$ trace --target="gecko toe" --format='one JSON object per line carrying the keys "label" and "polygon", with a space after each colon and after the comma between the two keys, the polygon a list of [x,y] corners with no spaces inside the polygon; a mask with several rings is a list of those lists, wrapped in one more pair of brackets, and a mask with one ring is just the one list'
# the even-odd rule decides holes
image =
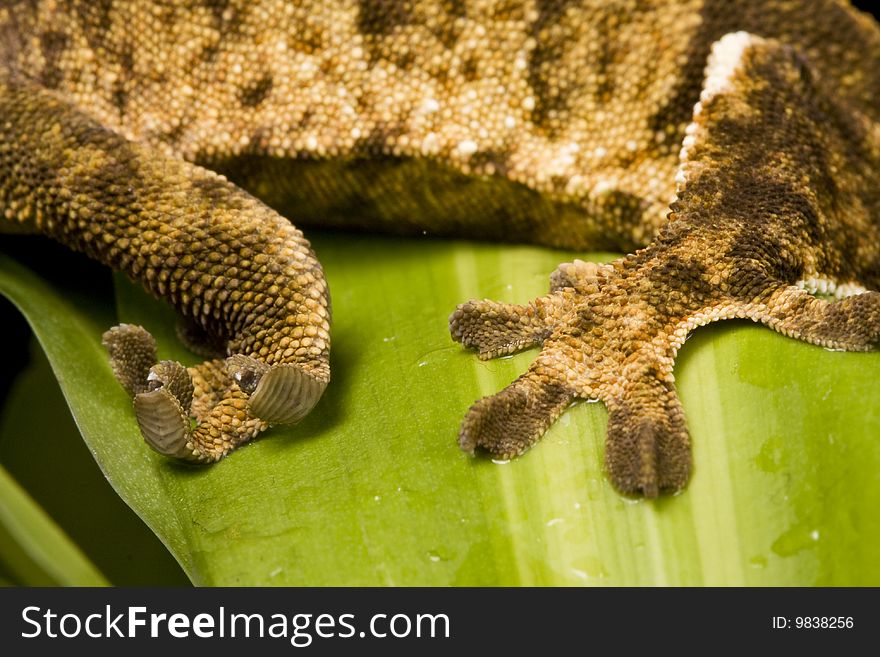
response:
{"label": "gecko toe", "polygon": [[566,288],[572,288],[583,294],[595,293],[613,276],[613,265],[584,261],[575,258],[573,262],[560,264],[550,277],[550,291],[554,292]]}
{"label": "gecko toe", "polygon": [[138,394],[133,401],[137,419],[141,432],[145,440],[154,450],[163,455],[184,460],[200,460],[192,445],[189,419],[180,402],[164,387],[155,390]]}
{"label": "gecko toe", "polygon": [[512,353],[540,344],[548,332],[548,325],[545,311],[540,300],[528,305],[519,305],[500,303],[487,300],[475,301],[460,304],[449,318],[449,328],[453,339],[468,347],[477,349],[480,359],[488,359]]}
{"label": "gecko toe", "polygon": [[321,397],[328,382],[310,374],[300,366],[294,363],[269,365],[249,356],[236,354],[227,359],[227,369],[231,377],[245,394],[249,395],[249,409],[253,415],[271,424],[284,424],[297,422],[309,413]]}
{"label": "gecko toe", "polygon": [[102,343],[109,353],[111,367],[115,376],[123,387],[131,396],[147,390],[147,378],[151,368],[156,362],[157,347],[156,342],[152,335],[141,326],[129,324],[120,324],[106,331],[102,336]]}
{"label": "gecko toe", "polygon": [[571,401],[575,396],[569,389],[530,370],[497,394],[482,399],[473,404],[463,421],[459,435],[459,445],[464,452],[473,453],[478,448],[484,449],[497,458],[510,458],[521,454],[537,441]]}
{"label": "gecko toe", "polygon": [[794,286],[779,284],[767,294],[764,303],[750,305],[744,314],[786,335],[828,348],[852,351],[866,351],[880,347],[880,292],[866,291],[834,301],[829,301],[815,297],[807,291]]}
{"label": "gecko toe", "polygon": [[690,476],[691,463],[690,444],[680,403],[671,385],[654,380],[641,382],[630,389],[631,394],[622,400],[608,401],[609,415],[605,458],[606,466],[614,486],[623,493],[640,494],[653,499],[663,491],[677,492],[685,486]]}
{"label": "gecko toe", "polygon": [[147,378],[146,390],[134,396],[134,408],[139,427],[146,442],[156,451],[163,455],[185,460],[201,460],[198,453],[193,446],[190,419],[188,412],[192,403],[194,387],[190,374],[181,364],[174,361],[161,361],[150,368]]}

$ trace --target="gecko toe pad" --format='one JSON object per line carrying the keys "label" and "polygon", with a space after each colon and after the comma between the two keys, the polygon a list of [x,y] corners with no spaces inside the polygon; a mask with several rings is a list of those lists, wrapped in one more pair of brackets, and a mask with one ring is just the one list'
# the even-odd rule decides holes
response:
{"label": "gecko toe pad", "polygon": [[184,460],[200,460],[194,451],[191,439],[189,419],[181,404],[167,389],[160,388],[152,391],[138,394],[134,399],[134,407],[138,423],[145,441],[156,451],[163,455]]}
{"label": "gecko toe pad", "polygon": [[328,383],[312,376],[302,368],[294,364],[280,364],[271,367],[260,377],[249,399],[250,410],[256,416],[270,423],[296,423],[309,413],[321,397]]}
{"label": "gecko toe pad", "polygon": [[190,419],[187,412],[191,407],[194,390],[192,379],[186,369],[181,364],[174,361],[161,361],[150,368],[147,378],[147,391],[134,395],[134,407],[137,420],[145,441],[160,454],[186,460],[200,460],[198,452],[194,451],[190,429]]}

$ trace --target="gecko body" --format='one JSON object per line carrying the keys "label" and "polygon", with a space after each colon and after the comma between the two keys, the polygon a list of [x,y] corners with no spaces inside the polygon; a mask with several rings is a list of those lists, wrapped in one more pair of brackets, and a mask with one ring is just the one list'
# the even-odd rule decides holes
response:
{"label": "gecko body", "polygon": [[[330,303],[320,264],[300,231],[290,224],[519,241],[572,249],[611,248],[631,253],[607,266],[574,261],[553,272],[549,294],[523,306],[483,301],[464,302],[450,317],[451,336],[487,359],[539,344],[541,351],[526,373],[502,391],[473,404],[459,431],[461,448],[508,457],[523,453],[576,398],[601,399],[609,409],[606,467],[619,490],[652,496],[685,486],[691,468],[689,439],[672,372],[675,355],[690,330],[715,320],[747,317],[798,339],[841,350],[873,350],[880,338],[880,122],[880,30],[873,20],[841,2],[592,2],[588,0],[369,0],[150,2],[40,0],[0,4],[0,201],[6,229],[39,231],[124,272],[176,307],[186,319],[181,337],[210,358],[192,369],[157,359],[153,338],[139,327],[118,326],[105,335],[115,373],[131,395],[146,440],[165,455],[211,462],[275,423],[296,421],[311,410],[329,381]],[[818,289],[838,292],[833,303],[810,294]]]}

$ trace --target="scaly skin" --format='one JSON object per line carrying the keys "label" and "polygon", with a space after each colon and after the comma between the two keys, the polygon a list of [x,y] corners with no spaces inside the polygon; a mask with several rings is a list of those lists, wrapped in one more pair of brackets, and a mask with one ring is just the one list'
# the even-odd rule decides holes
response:
{"label": "scaly skin", "polygon": [[[175,362],[156,363],[156,343],[142,328],[125,325],[109,330],[104,337],[117,378],[133,396],[140,427],[147,441],[161,453],[192,461],[215,461],[237,445],[257,435],[271,423],[295,421],[307,413],[319,399],[329,379],[329,300],[322,270],[301,233],[279,215],[217,174],[122,138],[25,80],[0,79],[0,168],[4,173],[0,197],[8,219],[26,224],[142,282],[149,291],[170,301],[205,338],[204,349],[221,343],[230,359],[208,361],[187,371]],[[190,426],[190,415],[198,422],[194,431]]]}
{"label": "scaly skin", "polygon": [[[574,398],[601,398],[610,410],[606,463],[617,488],[652,496],[684,486],[690,471],[689,438],[671,374],[676,353],[690,330],[711,321],[745,316],[794,337],[834,348],[864,350],[877,346],[880,284],[880,108],[880,31],[872,20],[837,2],[657,2],[390,0],[275,2],[212,1],[174,8],[156,2],[37,2],[0,7],[0,53],[5,64],[0,91],[0,206],[12,226],[36,229],[126,272],[187,315],[186,341],[217,357],[187,372],[176,363],[156,363],[153,339],[137,327],[117,327],[105,336],[118,377],[133,396],[143,434],[163,454],[210,461],[276,422],[296,420],[312,407],[329,379],[329,301],[319,265],[299,232],[243,188],[299,223],[515,240],[571,248],[641,249],[609,265],[563,264],[551,278],[551,293],[525,306],[469,301],[449,318],[453,337],[488,358],[538,344],[543,348],[528,372],[499,394],[476,402],[461,425],[460,446],[512,457],[530,447]],[[831,304],[809,294],[830,286],[847,298]]]}

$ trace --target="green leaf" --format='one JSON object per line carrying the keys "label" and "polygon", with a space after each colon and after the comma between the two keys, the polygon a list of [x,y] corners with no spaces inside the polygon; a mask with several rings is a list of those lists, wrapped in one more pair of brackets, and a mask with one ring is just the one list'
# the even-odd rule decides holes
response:
{"label": "green leaf", "polygon": [[[113,303],[105,294],[87,303],[71,303],[63,282],[50,285],[8,256],[0,259],[0,290],[22,309],[43,344],[86,441],[114,488],[159,536],[197,584],[604,585],[653,584],[711,585],[879,584],[880,570],[874,547],[880,537],[880,520],[875,511],[880,495],[880,354],[831,353],[747,324],[730,322],[698,330],[682,351],[675,373],[694,442],[695,474],[685,493],[653,502],[623,498],[612,489],[601,470],[606,414],[601,404],[580,404],[568,410],[536,448],[510,464],[466,456],[455,446],[459,421],[473,400],[502,388],[524,370],[535,352],[483,363],[449,339],[445,320],[457,303],[476,296],[521,303],[546,291],[549,271],[574,254],[527,247],[318,234],[312,236],[333,294],[333,381],[315,411],[296,427],[275,430],[211,468],[195,468],[172,463],[151,452],[141,441],[127,398],[114,381],[99,343],[107,318],[90,310]],[[195,362],[175,341],[173,314],[128,283],[117,282],[117,320],[139,322],[160,339],[160,356]]]}
{"label": "green leaf", "polygon": [[99,586],[107,584],[105,578],[88,559],[52,520],[10,476],[4,468],[0,465],[0,568],[17,583],[30,586]]}
{"label": "green leaf", "polygon": [[[62,530],[112,583],[134,586],[181,585],[188,581],[177,563],[158,539],[117,495],[95,464],[95,460],[80,435],[46,357],[36,341],[32,340],[30,362],[14,381],[5,405],[0,410],[0,463],[47,513],[60,524]],[[10,308],[4,300],[0,309],[0,316],[9,319]],[[27,331],[16,331],[24,339]]]}

